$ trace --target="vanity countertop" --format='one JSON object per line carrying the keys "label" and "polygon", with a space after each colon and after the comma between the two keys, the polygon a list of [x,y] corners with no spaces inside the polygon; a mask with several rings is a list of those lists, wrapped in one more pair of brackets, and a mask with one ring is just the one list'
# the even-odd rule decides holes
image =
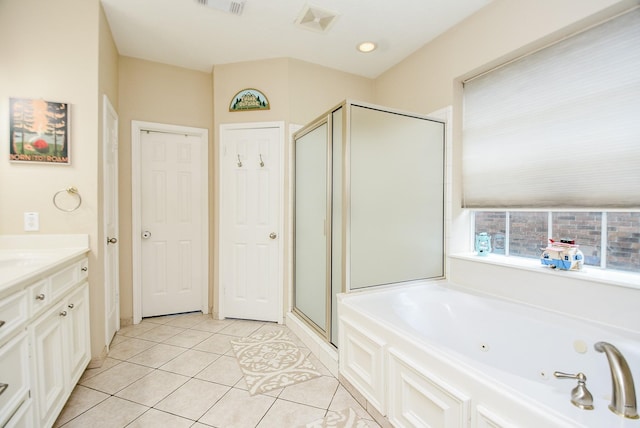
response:
{"label": "vanity countertop", "polygon": [[87,234],[81,235],[0,235],[0,298],[17,291],[27,284],[44,276],[57,267],[83,255],[89,251],[89,240]]}

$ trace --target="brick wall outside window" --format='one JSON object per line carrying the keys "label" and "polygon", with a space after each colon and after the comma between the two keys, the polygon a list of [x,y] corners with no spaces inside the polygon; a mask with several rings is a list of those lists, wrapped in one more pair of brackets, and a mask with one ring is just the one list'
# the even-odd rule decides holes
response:
{"label": "brick wall outside window", "polygon": [[614,269],[640,272],[640,213],[636,212],[630,213],[619,212],[621,213],[608,213],[607,222],[607,266]]}
{"label": "brick wall outside window", "polygon": [[[610,269],[640,272],[640,212],[607,212],[607,224],[606,228],[607,252],[606,266]],[[553,212],[551,216],[552,232],[551,236],[555,239],[574,239],[585,256],[585,265],[600,266],[602,254],[602,212]],[[509,213],[509,255],[532,258],[538,258],[547,244],[548,228],[548,212],[525,212],[515,211]],[[475,216],[475,233],[486,232],[491,236],[492,252],[496,254],[505,254],[506,225],[506,211],[476,211]]]}

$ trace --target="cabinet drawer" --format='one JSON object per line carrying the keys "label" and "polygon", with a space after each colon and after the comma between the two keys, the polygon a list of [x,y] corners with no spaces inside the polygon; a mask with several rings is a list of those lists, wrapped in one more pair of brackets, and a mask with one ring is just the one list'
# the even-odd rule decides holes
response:
{"label": "cabinet drawer", "polygon": [[88,259],[85,258],[79,262],[79,267],[80,271],[79,272],[80,280],[84,279],[88,277],[88,263],[89,265]]}
{"label": "cabinet drawer", "polygon": [[30,316],[34,316],[43,309],[49,304],[53,302],[52,295],[50,289],[50,283],[48,279],[39,282],[30,286],[28,290],[29,312]]}
{"label": "cabinet drawer", "polygon": [[24,331],[6,344],[0,348],[0,426],[4,426],[5,423],[20,405],[24,401],[28,398],[29,388],[28,361],[28,344],[26,331]]}
{"label": "cabinet drawer", "polygon": [[25,291],[21,291],[1,300],[0,301],[0,345],[27,321],[28,317],[27,294]]}
{"label": "cabinet drawer", "polygon": [[79,281],[81,269],[80,264],[83,262],[79,262],[61,270],[50,277],[51,292],[54,299],[62,294]]}
{"label": "cabinet drawer", "polygon": [[18,410],[8,422],[4,428],[34,428],[33,422],[32,409],[33,407],[31,399],[26,400]]}

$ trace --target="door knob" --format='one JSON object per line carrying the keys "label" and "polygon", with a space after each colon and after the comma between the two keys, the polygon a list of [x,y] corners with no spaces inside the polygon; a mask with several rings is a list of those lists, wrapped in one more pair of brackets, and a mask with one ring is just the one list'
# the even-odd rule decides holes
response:
{"label": "door knob", "polygon": [[116,239],[118,238],[111,238],[107,237],[107,244],[116,244],[118,240]]}
{"label": "door knob", "polygon": [[271,239],[275,239],[277,238],[277,234],[275,232],[271,232],[269,235],[270,240]]}
{"label": "door knob", "polygon": [[147,239],[151,237],[151,232],[147,231],[144,231],[142,234],[142,238],[145,239]]}

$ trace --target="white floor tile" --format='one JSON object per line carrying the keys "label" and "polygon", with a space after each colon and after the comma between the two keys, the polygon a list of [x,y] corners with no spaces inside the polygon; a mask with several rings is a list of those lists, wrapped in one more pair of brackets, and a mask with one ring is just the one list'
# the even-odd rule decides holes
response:
{"label": "white floor tile", "polygon": [[310,380],[286,387],[279,396],[279,398],[291,401],[320,408],[327,409],[329,406],[338,386],[338,381],[334,377],[322,376]]}
{"label": "white floor tile", "polygon": [[196,379],[191,379],[155,406],[156,409],[161,410],[187,418],[197,420],[215,404],[230,388],[222,385]]}
{"label": "white floor tile", "polygon": [[243,376],[243,374],[236,359],[228,356],[221,356],[194,377],[196,378],[229,386],[235,385]]}
{"label": "white floor tile", "polygon": [[198,330],[188,329],[172,337],[163,342],[163,343],[176,346],[191,348],[195,346],[205,340],[211,337],[213,334],[209,332]]}
{"label": "white floor tile", "polygon": [[216,427],[237,428],[255,427],[260,421],[275,401],[275,398],[260,394],[252,396],[246,391],[233,388],[206,413],[201,417],[199,421]]}
{"label": "white floor tile", "polygon": [[193,377],[221,356],[221,355],[213,353],[189,349],[175,358],[160,367],[161,370],[172,372],[186,376]]}
{"label": "white floor tile", "polygon": [[214,335],[195,346],[193,349],[209,352],[211,352],[222,355],[230,351],[231,349],[230,340],[232,340],[236,337],[220,334],[214,334]]}
{"label": "white floor tile", "polygon": [[161,427],[172,428],[186,428],[191,427],[194,421],[154,409],[150,409],[126,427],[128,428],[157,428]]}
{"label": "white floor tile", "polygon": [[152,407],[177,389],[189,380],[189,377],[184,376],[159,370],[155,370],[143,377],[117,393],[116,396],[150,407]]}
{"label": "white floor tile", "polygon": [[142,366],[125,362],[123,362],[87,380],[82,382],[82,385],[90,388],[110,394],[114,394],[151,372],[152,368]]}
{"label": "white floor tile", "polygon": [[326,410],[313,407],[284,400],[278,399],[269,410],[257,426],[259,428],[290,427],[292,428],[302,426],[309,422],[322,418],[326,415]]}
{"label": "white floor tile", "polygon": [[147,410],[147,407],[125,400],[115,397],[110,397],[64,425],[64,428],[122,428],[137,418]]}
{"label": "white floor tile", "polygon": [[173,359],[186,351],[186,348],[163,344],[158,344],[150,348],[127,360],[130,362],[150,367],[157,368]]}
{"label": "white floor tile", "polygon": [[54,424],[54,427],[58,427],[62,425],[81,414],[103,401],[110,397],[110,395],[102,392],[96,391],[78,384],[73,391],[63,410]]}

